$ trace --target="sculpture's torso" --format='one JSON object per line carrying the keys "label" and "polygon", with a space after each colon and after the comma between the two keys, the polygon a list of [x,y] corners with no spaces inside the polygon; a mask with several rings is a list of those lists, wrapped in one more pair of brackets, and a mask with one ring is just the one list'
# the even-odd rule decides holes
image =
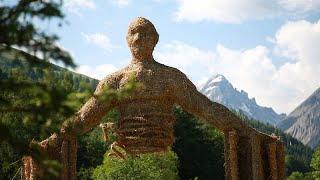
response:
{"label": "sculpture's torso", "polygon": [[[126,104],[119,107],[120,115],[121,116],[119,121],[117,133],[118,133],[118,137],[117,141],[119,145],[123,146],[126,151],[132,154],[136,154],[150,152],[162,151],[166,151],[172,144],[174,140],[173,131],[173,127],[174,118],[172,112],[172,102],[168,101],[167,102],[156,99],[151,99],[145,98],[131,101]],[[163,106],[166,102],[170,106]]]}
{"label": "sculpture's torso", "polygon": [[174,118],[172,109],[173,111],[174,102],[172,96],[173,96],[172,92],[174,88],[173,80],[176,80],[175,77],[180,77],[175,74],[176,70],[155,62],[144,64],[138,64],[130,65],[118,73],[115,77],[115,83],[119,82],[118,86],[121,87],[127,84],[130,76],[134,75],[137,82],[144,86],[137,91],[129,96],[131,97],[120,103],[117,107],[120,113],[120,119],[118,123],[117,133],[118,135],[117,143],[122,146],[123,146],[126,151],[131,154],[137,154],[150,152],[167,151],[174,141],[173,128]]}

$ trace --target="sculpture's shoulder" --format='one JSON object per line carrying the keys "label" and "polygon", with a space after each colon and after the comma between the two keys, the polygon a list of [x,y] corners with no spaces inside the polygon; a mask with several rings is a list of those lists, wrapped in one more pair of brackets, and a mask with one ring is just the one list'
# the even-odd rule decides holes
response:
{"label": "sculpture's shoulder", "polygon": [[162,71],[162,72],[168,76],[177,79],[175,78],[179,78],[179,80],[186,79],[187,79],[187,76],[182,72],[176,68],[162,64],[158,62],[156,64],[157,68]]}
{"label": "sculpture's shoulder", "polygon": [[105,88],[107,87],[113,89],[118,89],[119,87],[119,83],[123,77],[126,71],[126,68],[120,70],[110,74],[101,80],[98,84],[96,88],[95,94],[100,92]]}
{"label": "sculpture's shoulder", "polygon": [[191,87],[195,88],[194,84],[190,81],[186,74],[183,73],[183,72],[176,68],[164,65],[164,64],[159,63],[162,68],[165,69],[169,82],[170,80],[177,86],[186,86],[184,85],[193,86]]}

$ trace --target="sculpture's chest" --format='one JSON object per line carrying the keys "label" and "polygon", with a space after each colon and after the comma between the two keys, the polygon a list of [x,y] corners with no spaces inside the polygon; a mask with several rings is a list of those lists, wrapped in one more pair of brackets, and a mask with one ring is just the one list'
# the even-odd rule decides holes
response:
{"label": "sculpture's chest", "polygon": [[170,92],[170,88],[171,86],[168,80],[168,75],[165,70],[158,68],[144,68],[137,70],[138,71],[132,73],[135,77],[136,82],[140,83],[143,87],[144,87],[142,91],[149,92],[149,93],[164,94],[168,93],[169,90]]}

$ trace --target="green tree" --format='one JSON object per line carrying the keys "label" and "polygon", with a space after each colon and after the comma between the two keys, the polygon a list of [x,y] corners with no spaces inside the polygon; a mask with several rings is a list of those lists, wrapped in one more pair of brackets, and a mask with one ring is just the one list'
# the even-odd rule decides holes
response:
{"label": "green tree", "polygon": [[93,179],[92,178],[93,171],[99,164],[100,166],[103,162],[104,155],[110,144],[109,142],[105,142],[102,137],[103,137],[102,130],[98,127],[96,127],[93,131],[83,136],[79,137],[78,142],[79,146],[78,148],[77,169],[77,173],[78,179],[85,180]]}
{"label": "green tree", "polygon": [[312,167],[314,171],[313,172],[314,178],[318,179],[316,180],[320,179],[320,146],[319,146],[314,153],[311,161],[311,167]]}
{"label": "green tree", "polygon": [[309,171],[310,171],[310,169],[306,163],[299,160],[298,160],[292,156],[291,155],[287,155],[285,158],[286,170],[286,174],[289,175],[293,172],[296,172],[305,173]]}
{"label": "green tree", "polygon": [[222,134],[212,127],[208,125],[202,123],[192,115],[183,111],[181,108],[175,108],[174,110],[176,118],[176,123],[174,127],[174,131],[176,139],[173,148],[179,159],[179,175],[181,179],[192,179],[196,178],[203,179],[224,179],[224,138]]}
{"label": "green tree", "polygon": [[[70,116],[74,110],[66,105],[66,100],[69,94],[62,88],[54,88],[44,80],[41,82],[31,82],[22,75],[31,75],[31,80],[36,75],[30,70],[28,70],[29,74],[18,69],[12,69],[11,74],[6,78],[0,80],[1,93],[0,100],[0,113],[1,118],[0,125],[0,140],[1,146],[11,148],[19,154],[19,158],[22,155],[30,155],[37,159],[41,166],[49,168],[48,164],[52,164],[50,174],[55,174],[58,167],[56,163],[47,158],[45,154],[39,152],[38,144],[30,143],[30,139],[35,138],[44,137],[51,132],[46,129],[56,129],[60,121],[52,121],[56,118],[51,118],[51,114],[58,114],[64,116]],[[43,23],[52,19],[56,19],[60,27],[64,16],[61,10],[62,4],[62,0],[28,0],[10,1],[0,0],[0,55],[8,57],[12,59],[25,59],[28,66],[39,63],[39,59],[35,57],[38,55],[45,61],[59,61],[70,67],[75,67],[71,57],[68,52],[57,46],[58,35],[48,33],[39,26],[35,25],[35,22]],[[22,137],[16,131],[23,131],[27,134]],[[26,52],[17,52],[14,48],[22,49]],[[29,133],[39,132],[36,137]]]}
{"label": "green tree", "polygon": [[105,156],[103,164],[95,169],[93,175],[93,179],[97,179],[102,180],[106,179],[115,180],[121,179],[142,180],[140,179],[149,180],[175,180],[179,179],[178,174],[177,163],[178,159],[175,153],[171,151],[164,153],[154,153],[144,154],[137,157],[130,156],[124,160],[118,158],[114,158],[107,156]]}
{"label": "green tree", "polygon": [[289,180],[314,180],[314,178],[313,178],[311,173],[308,173],[304,174],[300,172],[294,172],[286,179]]}

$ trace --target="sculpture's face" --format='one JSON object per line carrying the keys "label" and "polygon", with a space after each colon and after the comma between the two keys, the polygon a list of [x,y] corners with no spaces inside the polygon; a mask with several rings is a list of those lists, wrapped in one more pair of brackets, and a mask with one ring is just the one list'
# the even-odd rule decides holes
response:
{"label": "sculpture's face", "polygon": [[141,61],[150,60],[152,57],[152,53],[154,48],[158,41],[158,34],[155,28],[152,23],[148,20],[144,18],[139,17],[130,24],[126,39],[129,47],[133,56],[136,61]]}

